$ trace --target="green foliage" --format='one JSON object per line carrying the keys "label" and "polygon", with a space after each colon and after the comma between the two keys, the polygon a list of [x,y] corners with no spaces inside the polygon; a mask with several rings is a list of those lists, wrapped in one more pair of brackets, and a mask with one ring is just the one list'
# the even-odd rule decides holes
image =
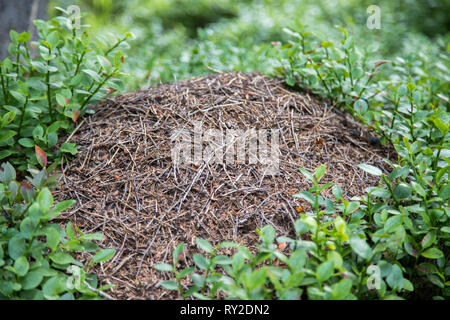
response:
{"label": "green foliage", "polygon": [[0,63],[0,159],[7,159],[21,171],[39,164],[45,168],[48,159],[62,158],[64,154],[73,154],[77,152],[75,144],[59,142],[60,134],[70,132],[78,118],[89,111],[87,107],[105,97],[106,88],[120,89],[119,69],[124,61],[123,54],[119,49],[125,46],[130,34],[113,42],[109,39],[101,39],[93,41],[87,32],[77,28],[72,16],[59,16],[47,22],[40,20],[34,21],[40,38],[38,42],[30,42],[30,35],[26,32],[19,34],[12,29],[10,33],[11,42],[9,48],[10,56],[5,58]]}
{"label": "green foliage", "polygon": [[[447,8],[445,1],[423,1],[403,0],[397,1],[381,0],[376,3],[381,9],[381,30],[371,30],[366,27],[366,21],[368,17],[367,7],[374,4],[368,0],[349,0],[335,1],[331,7],[326,0],[247,0],[243,1],[225,0],[130,0],[126,1],[52,0],[50,4],[65,7],[74,4],[79,5],[83,13],[88,12],[83,18],[95,31],[103,33],[107,32],[116,33],[131,30],[138,38],[131,44],[133,54],[124,65],[124,70],[134,75],[127,82],[128,91],[138,88],[165,82],[178,80],[213,72],[212,70],[229,71],[237,70],[245,72],[259,71],[267,74],[273,72],[273,59],[271,42],[284,41],[288,39],[282,31],[284,27],[296,28],[299,23],[309,27],[309,31],[329,41],[337,40],[340,36],[339,32],[332,27],[336,25],[346,26],[360,43],[360,48],[369,48],[378,60],[390,58],[397,55],[406,56],[411,52],[420,51],[429,56],[437,55],[436,49],[439,43],[448,43]],[[431,38],[426,37],[421,31],[425,31]]]}
{"label": "green foliage", "polygon": [[[27,182],[19,183],[16,179],[16,172],[12,165],[7,162],[2,164],[2,169],[0,173],[0,204],[2,211],[0,218],[0,299],[99,299],[99,293],[108,287],[97,288],[97,276],[87,271],[93,264],[109,260],[116,252],[112,249],[101,249],[93,240],[100,241],[105,240],[101,233],[85,234],[69,221],[64,229],[58,224],[52,223],[61,213],[71,207],[75,201],[71,200],[56,203],[49,189],[57,184],[57,176],[48,176],[46,169],[36,171],[33,177],[27,177]],[[80,261],[76,260],[75,254],[86,252],[94,254],[88,265],[84,266]]]}
{"label": "green foliage", "polygon": [[[397,58],[392,61],[370,61],[371,54],[361,52],[348,35],[346,30],[342,29],[345,38],[338,44],[313,40],[304,42],[308,33],[287,31],[299,40],[280,47],[280,65],[277,72],[286,78],[287,84],[301,88],[310,88],[317,94],[328,97],[335,105],[348,111],[380,136],[381,142],[391,144],[398,153],[397,163],[390,163],[393,171],[387,176],[378,169],[366,164],[359,165],[367,173],[381,177],[380,187],[368,190],[367,196],[356,199],[363,202],[368,211],[360,217],[367,220],[369,229],[375,230],[371,236],[373,243],[371,247],[387,249],[390,257],[405,272],[416,286],[427,288],[428,296],[449,297],[448,260],[449,234],[445,231],[450,221],[448,173],[450,168],[449,101],[449,70],[450,61],[448,48],[443,48],[438,59],[418,54],[412,54],[405,59]],[[377,70],[385,64],[385,73]],[[393,237],[394,242],[390,245],[389,238]]]}
{"label": "green foliage", "polygon": [[[159,271],[175,273],[175,280],[161,281],[160,286],[168,290],[178,290],[183,298],[191,296],[201,299],[216,299],[222,294],[231,299],[324,299],[328,300],[345,299],[399,299],[410,296],[414,290],[426,288],[435,294],[434,298],[441,299],[449,296],[448,261],[441,250],[449,246],[448,211],[440,216],[443,223],[432,226],[426,224],[422,215],[417,214],[417,207],[398,207],[386,186],[369,189],[366,197],[354,198],[351,202],[344,200],[340,187],[332,183],[320,184],[320,180],[325,173],[325,166],[319,166],[313,174],[303,169],[302,173],[314,185],[307,191],[299,192],[296,196],[304,199],[310,203],[312,211],[301,215],[295,223],[296,238],[277,237],[274,228],[269,225],[257,231],[260,237],[260,243],[255,254],[247,248],[231,242],[224,242],[215,247],[203,239],[197,239],[197,246],[203,253],[193,255],[194,265],[179,271],[177,266],[185,244],[181,244],[173,251],[173,264],[158,264],[153,267]],[[320,193],[332,188],[333,199],[324,198]],[[220,254],[222,249],[236,248],[232,256]],[[378,271],[378,279],[371,271],[375,266]],[[188,282],[187,290],[181,283],[183,278]],[[378,288],[367,285],[378,280]]]}

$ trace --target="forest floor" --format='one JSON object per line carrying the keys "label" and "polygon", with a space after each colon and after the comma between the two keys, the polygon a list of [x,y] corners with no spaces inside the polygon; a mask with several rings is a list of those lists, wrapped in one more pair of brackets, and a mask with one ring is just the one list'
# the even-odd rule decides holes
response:
{"label": "forest floor", "polygon": [[[345,197],[360,196],[368,186],[377,186],[378,180],[358,168],[358,164],[367,163],[383,169],[388,168],[383,159],[394,157],[394,152],[374,143],[369,132],[346,116],[333,110],[329,102],[317,99],[310,94],[293,92],[284,87],[281,79],[272,79],[259,74],[221,73],[158,86],[147,90],[124,94],[105,101],[97,107],[94,115],[87,118],[70,139],[79,146],[79,154],[63,169],[63,182],[57,192],[60,199],[76,199],[77,203],[72,211],[62,216],[87,232],[102,232],[106,238],[102,246],[115,248],[118,252],[113,259],[96,267],[96,273],[103,282],[117,285],[107,293],[117,299],[174,299],[177,294],[158,288],[158,281],[167,280],[167,275],[152,268],[154,264],[171,261],[173,247],[185,241],[188,254],[182,260],[182,266],[192,264],[191,255],[197,251],[195,240],[198,236],[216,244],[225,241],[234,241],[254,249],[258,242],[256,229],[271,223],[279,235],[294,235],[294,222],[300,213],[310,209],[305,202],[292,196],[300,190],[308,190],[311,186],[298,169],[303,168],[313,170],[322,163],[326,165],[327,173],[321,182],[333,182],[341,186]],[[200,130],[194,126],[200,122],[203,130],[218,129],[225,133],[228,128],[241,131],[269,129],[268,150],[272,150],[271,138],[275,130],[279,130],[279,171],[269,172],[267,164],[253,163],[248,158],[243,162],[201,162],[197,164],[177,164],[172,161],[172,151],[176,143],[176,130],[183,130],[193,137]]]}

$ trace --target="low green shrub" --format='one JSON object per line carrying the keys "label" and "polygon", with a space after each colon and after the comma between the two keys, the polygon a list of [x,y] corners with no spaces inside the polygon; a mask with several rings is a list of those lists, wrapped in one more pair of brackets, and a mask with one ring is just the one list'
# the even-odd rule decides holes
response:
{"label": "low green shrub", "polygon": [[[101,295],[105,295],[102,290],[109,289],[109,285],[98,288],[98,280],[95,274],[87,272],[96,263],[107,261],[115,255],[115,249],[101,249],[94,241],[103,241],[105,237],[101,233],[85,234],[75,225],[68,221],[64,229],[58,224],[52,223],[53,219],[57,218],[61,212],[71,207],[75,201],[71,200],[55,203],[52,195],[49,189],[57,184],[58,175],[49,176],[46,170],[37,171],[33,170],[34,175],[23,182],[17,182],[16,177],[16,172],[10,163],[3,163],[0,173],[0,204],[2,212],[0,216],[0,299],[97,299]],[[74,256],[85,251],[92,255],[87,266],[80,262]]]}
{"label": "low green shrub", "polygon": [[107,90],[113,91],[121,89],[119,69],[124,61],[124,55],[119,49],[126,46],[126,41],[132,34],[128,34],[112,43],[111,39],[103,38],[93,41],[87,32],[77,27],[74,16],[59,16],[49,21],[35,20],[40,40],[36,42],[30,42],[30,34],[26,32],[19,34],[13,30],[10,32],[11,42],[9,49],[10,56],[0,61],[0,159],[8,159],[20,172],[39,163],[45,166],[47,155],[52,160],[60,157],[65,154],[75,154],[77,150],[75,144],[62,141],[57,150],[60,132],[66,133],[73,129],[78,118],[89,111],[88,107],[106,96]]}
{"label": "low green shrub", "polygon": [[[326,96],[337,106],[348,111],[380,136],[381,142],[391,144],[397,152],[397,163],[389,163],[393,169],[387,176],[375,168],[368,169],[370,173],[380,176],[380,189],[369,191],[364,201],[367,207],[384,209],[366,215],[370,227],[376,230],[371,237],[374,245],[385,246],[389,238],[385,235],[394,232],[399,247],[388,254],[409,277],[417,290],[415,294],[419,296],[442,298],[449,296],[450,273],[449,250],[450,186],[448,177],[450,169],[449,98],[449,76],[450,64],[449,47],[442,46],[438,57],[413,53],[404,58],[397,58],[392,61],[370,61],[371,54],[361,52],[346,31],[342,29],[345,37],[339,44],[324,41],[317,47],[317,40],[309,42],[309,47],[303,45],[305,34],[289,31],[298,41],[281,47],[280,60],[283,64],[278,70],[279,74],[285,76],[288,84],[302,88],[310,88],[319,95]],[[378,70],[384,64],[385,71]],[[383,230],[377,229],[384,225]]]}
{"label": "low green shrub", "polygon": [[[94,241],[104,240],[102,233],[85,234],[69,221],[64,228],[51,221],[74,204],[73,200],[55,203],[49,188],[57,185],[58,175],[49,176],[64,155],[74,155],[77,151],[75,144],[60,139],[61,131],[64,136],[72,131],[79,117],[91,112],[88,107],[103,98],[108,93],[122,88],[120,79],[123,75],[119,70],[124,61],[124,56],[120,49],[125,47],[130,34],[114,41],[106,38],[91,39],[88,33],[77,26],[74,18],[61,9],[66,14],[47,21],[35,20],[40,40],[36,42],[30,42],[30,33],[10,32],[11,42],[9,49],[10,56],[0,61],[0,159],[7,159],[0,172],[0,204],[2,212],[0,216],[0,299],[95,299],[108,296],[102,292],[110,286],[99,287],[96,275],[88,272],[93,264],[109,260],[116,252],[112,249],[101,249]],[[91,254],[90,262],[85,266],[74,257],[84,252]],[[33,176],[24,178],[27,169]],[[35,168],[39,165],[45,169],[40,171]]]}

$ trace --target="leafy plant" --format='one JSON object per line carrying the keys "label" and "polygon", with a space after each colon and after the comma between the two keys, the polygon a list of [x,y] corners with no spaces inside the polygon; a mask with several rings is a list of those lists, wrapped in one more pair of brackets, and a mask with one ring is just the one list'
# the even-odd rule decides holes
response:
{"label": "leafy plant", "polygon": [[[49,188],[57,184],[58,175],[48,176],[47,170],[35,171],[33,177],[27,177],[26,181],[20,182],[16,181],[16,170],[7,162],[2,164],[2,169],[0,173],[0,203],[2,210],[0,217],[0,299],[97,299],[101,295],[106,296],[102,291],[108,289],[109,285],[98,288],[98,280],[94,273],[88,273],[89,268],[96,263],[107,261],[115,255],[115,249],[102,249],[93,241],[101,241],[105,239],[101,233],[85,234],[75,225],[69,221],[63,229],[59,224],[51,223],[60,213],[71,207],[75,201],[71,200],[55,203]],[[75,254],[86,252],[93,255],[86,267],[76,259]],[[52,165],[49,170],[56,166]]]}
{"label": "leafy plant", "polygon": [[128,34],[112,43],[110,39],[100,38],[94,42],[87,32],[77,28],[72,15],[54,17],[51,21],[34,20],[40,39],[36,42],[30,42],[30,35],[26,32],[19,34],[13,30],[10,33],[11,43],[9,47],[10,56],[0,61],[0,159],[7,159],[21,171],[39,164],[46,166],[47,153],[50,160],[60,158],[65,154],[74,154],[78,151],[73,143],[60,141],[60,132],[70,132],[79,118],[89,111],[88,107],[103,98],[108,91],[120,90],[119,69],[124,61],[124,55],[119,49],[126,45],[126,40],[132,36]]}

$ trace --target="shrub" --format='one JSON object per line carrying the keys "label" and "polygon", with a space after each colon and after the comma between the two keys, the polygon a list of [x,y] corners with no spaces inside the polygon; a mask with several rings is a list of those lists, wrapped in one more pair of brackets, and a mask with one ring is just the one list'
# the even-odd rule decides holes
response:
{"label": "shrub", "polygon": [[72,130],[79,117],[89,111],[87,107],[105,97],[106,89],[113,91],[120,88],[119,69],[124,60],[123,54],[119,49],[132,34],[127,34],[112,44],[109,38],[92,41],[87,31],[78,30],[72,16],[59,16],[49,21],[35,20],[40,40],[36,42],[31,42],[29,33],[10,32],[11,42],[9,49],[10,56],[0,62],[0,159],[7,159],[21,171],[25,170],[30,166],[36,166],[39,162],[45,167],[48,153],[50,159],[60,158],[65,154],[73,154],[77,152],[75,144],[66,141],[61,143],[57,151],[54,151],[58,143],[60,133]]}
{"label": "shrub", "polygon": [[[63,229],[59,224],[51,223],[63,211],[71,207],[75,201],[71,200],[55,203],[49,188],[56,186],[58,175],[49,176],[46,170],[35,172],[34,176],[20,183],[16,179],[16,173],[13,167],[8,163],[3,163],[0,173],[0,204],[2,211],[0,218],[0,299],[97,299],[108,286],[97,288],[97,276],[87,271],[93,264],[109,260],[115,253],[115,249],[106,249],[100,250],[94,240],[101,241],[105,238],[99,233],[85,234],[69,221]],[[87,252],[93,255],[89,263],[86,267],[74,257],[75,253]]]}

